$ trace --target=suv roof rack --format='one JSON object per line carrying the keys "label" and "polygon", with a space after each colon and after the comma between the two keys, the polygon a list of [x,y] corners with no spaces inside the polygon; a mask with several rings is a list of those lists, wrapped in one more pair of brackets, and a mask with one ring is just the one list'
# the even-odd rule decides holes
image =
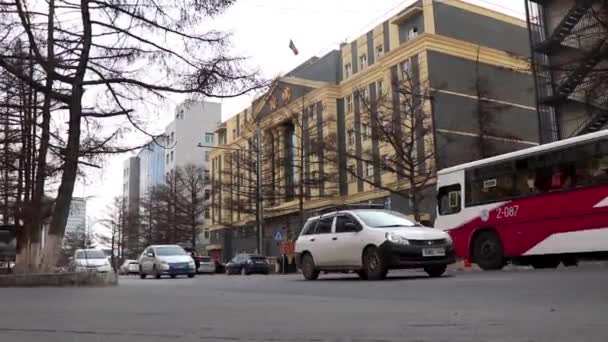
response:
{"label": "suv roof rack", "polygon": [[363,203],[361,204],[348,204],[328,206],[314,210],[317,215],[322,215],[333,212],[338,211],[346,210],[367,209],[386,209],[385,204],[371,203]]}

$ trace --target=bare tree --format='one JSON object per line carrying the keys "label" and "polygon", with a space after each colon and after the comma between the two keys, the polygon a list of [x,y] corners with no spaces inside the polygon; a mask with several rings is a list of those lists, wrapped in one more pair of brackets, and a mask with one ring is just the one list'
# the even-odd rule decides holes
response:
{"label": "bare tree", "polygon": [[[300,226],[303,224],[305,212],[304,207],[306,202],[335,195],[336,169],[320,167],[325,162],[323,144],[318,133],[326,127],[326,122],[321,115],[325,109],[316,103],[308,103],[306,96],[291,101],[291,90],[289,85],[276,80],[262,99],[281,120],[278,124],[268,125],[254,113],[247,117],[240,131],[241,139],[237,143],[229,145],[223,156],[222,172],[213,181],[213,190],[215,194],[222,194],[222,201],[213,203],[215,209],[226,208],[230,215],[219,219],[214,216],[214,222],[232,228],[257,220],[258,210],[258,190],[261,189],[263,203],[265,208],[275,214],[284,214],[297,212]],[[297,200],[297,209],[290,207],[283,209],[277,209],[278,205]],[[262,166],[258,168],[258,153]],[[262,140],[258,149],[257,137]],[[280,107],[276,98],[280,98]],[[321,118],[320,124],[316,123]]]}
{"label": "bare tree", "polygon": [[204,191],[207,184],[205,177],[205,171],[202,167],[194,165],[189,165],[175,169],[170,172],[164,184],[157,185],[141,200],[140,205],[141,214],[139,223],[140,231],[137,248],[131,248],[128,254],[132,255],[140,252],[143,246],[154,244],[181,244],[190,243],[195,249],[197,237],[200,233],[204,218],[205,207],[204,202]]}
{"label": "bare tree", "polygon": [[298,225],[302,228],[305,218],[304,202],[335,196],[337,192],[337,168],[324,164],[331,152],[323,147],[323,134],[329,120],[323,120],[324,107],[319,103],[307,103],[306,95],[299,99],[299,106],[288,110],[289,123],[290,127],[289,132],[293,138],[288,145],[291,150],[280,151],[279,165],[286,165],[291,170],[292,176],[290,180],[286,182],[284,194],[285,199],[295,198],[298,202]]}
{"label": "bare tree", "polygon": [[[360,111],[360,119],[352,124],[346,133],[347,146],[344,154],[347,160],[346,171],[350,179],[368,184],[375,188],[384,190],[404,198],[409,201],[414,218],[420,221],[421,205],[426,195],[425,189],[433,183],[436,176],[436,150],[432,122],[432,102],[435,91],[425,82],[421,82],[404,69],[400,78],[391,81],[391,95],[380,91],[374,96],[369,95],[368,89],[360,89],[355,92],[355,101],[359,101]],[[334,150],[332,161],[337,165],[339,164],[338,136],[332,133],[324,143],[326,148]]]}
{"label": "bare tree", "polygon": [[496,146],[496,142],[504,139],[513,140],[521,140],[519,137],[500,128],[500,123],[497,117],[509,107],[492,99],[494,98],[493,90],[487,77],[480,72],[480,51],[481,47],[478,47],[475,68],[475,73],[471,81],[471,89],[475,97],[475,107],[473,115],[476,121],[477,128],[476,141],[475,145],[478,149],[480,159],[487,158],[502,153]]}
{"label": "bare tree", "polygon": [[97,238],[102,245],[109,245],[111,250],[111,263],[115,271],[116,271],[119,266],[119,262],[124,258],[124,253],[123,246],[121,243],[121,238],[124,234],[125,222],[123,218],[125,214],[124,198],[116,196],[106,209],[106,217],[100,220],[105,229],[104,231],[98,234]]}
{"label": "bare tree", "polygon": [[[47,241],[40,266],[44,270],[51,270],[58,257],[79,165],[94,165],[86,158],[98,158],[100,154],[120,152],[126,149],[116,145],[122,132],[86,136],[86,127],[100,121],[115,118],[125,118],[135,129],[145,133],[144,128],[134,115],[134,108],[138,102],[154,97],[162,98],[167,94],[189,94],[197,96],[227,97],[240,95],[258,87],[256,73],[244,71],[241,57],[232,57],[227,50],[229,35],[215,30],[202,31],[205,21],[223,12],[235,0],[186,0],[177,2],[168,0],[129,0],[120,2],[105,0],[51,0],[44,2],[21,0],[0,1],[0,15],[4,24],[0,28],[0,68],[45,96],[42,112],[40,147],[37,159],[38,170],[45,170],[48,150],[53,150],[61,157],[58,175],[60,179]],[[51,142],[51,115],[67,115],[66,134],[57,135],[55,147]],[[43,199],[45,180],[38,172],[32,203],[40,204]],[[31,58],[15,53],[11,43],[19,39],[23,41],[23,50],[32,51]],[[32,67],[28,73],[18,67],[30,59]],[[51,108],[52,103],[58,103],[63,112],[54,113]],[[40,221],[37,214],[31,225],[37,227]]]}
{"label": "bare tree", "polygon": [[191,236],[191,245],[195,250],[197,238],[200,233],[204,219],[203,215],[205,211],[204,200],[204,191],[206,184],[204,175],[205,171],[203,167],[190,164],[182,168],[177,174],[177,180],[180,184],[181,191],[179,197],[177,208],[178,213],[184,216],[185,224],[187,226]]}
{"label": "bare tree", "polygon": [[140,218],[141,229],[142,245],[145,246],[160,243],[158,236],[159,225],[164,215],[163,213],[164,207],[159,201],[161,188],[157,187],[153,187],[150,191],[143,196],[140,201],[140,209],[141,213]]}

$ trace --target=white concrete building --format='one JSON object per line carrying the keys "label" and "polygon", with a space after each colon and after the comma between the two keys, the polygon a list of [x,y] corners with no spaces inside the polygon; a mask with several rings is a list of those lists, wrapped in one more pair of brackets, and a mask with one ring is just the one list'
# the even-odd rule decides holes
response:
{"label": "white concrete building", "polygon": [[221,120],[221,104],[210,102],[198,102],[188,101],[178,106],[175,111],[175,120],[168,125],[166,129],[167,145],[168,147],[165,152],[165,173],[166,175],[177,167],[182,167],[189,164],[199,165],[207,168],[209,163],[208,158],[209,148],[201,148],[197,146],[198,144],[211,145],[214,143],[213,138],[215,129]]}
{"label": "white concrete building", "polygon": [[[175,111],[175,118],[173,122],[168,125],[165,131],[167,148],[165,151],[165,177],[177,168],[192,164],[203,167],[205,170],[206,179],[208,179],[210,167],[209,155],[211,148],[199,147],[199,144],[211,146],[215,144],[214,137],[214,131],[221,122],[221,104],[212,102],[200,101],[187,101],[178,106]],[[197,245],[204,245],[208,244],[209,234],[207,227],[211,222],[203,224],[203,232],[200,237]],[[211,218],[207,209],[204,215],[206,219]],[[210,184],[206,190],[210,192]]]}

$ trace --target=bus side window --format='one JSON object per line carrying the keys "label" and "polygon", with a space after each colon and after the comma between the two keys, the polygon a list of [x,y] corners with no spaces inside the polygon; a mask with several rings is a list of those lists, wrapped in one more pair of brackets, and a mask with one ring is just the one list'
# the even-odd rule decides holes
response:
{"label": "bus side window", "polygon": [[438,200],[439,214],[443,216],[444,215],[449,215],[457,213],[461,211],[461,188],[460,184],[452,185],[451,186],[441,187],[438,192]]}

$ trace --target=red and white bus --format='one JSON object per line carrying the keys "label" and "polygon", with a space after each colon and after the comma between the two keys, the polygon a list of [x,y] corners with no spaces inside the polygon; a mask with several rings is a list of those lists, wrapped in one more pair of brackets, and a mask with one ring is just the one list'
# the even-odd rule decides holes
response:
{"label": "red and white bus", "polygon": [[438,206],[435,227],[448,231],[453,239],[457,256],[475,262],[484,270],[500,269],[508,262],[531,265],[537,268],[556,268],[561,261],[566,265],[575,265],[580,258],[608,257],[608,130],[530,148],[441,170],[438,174]]}

